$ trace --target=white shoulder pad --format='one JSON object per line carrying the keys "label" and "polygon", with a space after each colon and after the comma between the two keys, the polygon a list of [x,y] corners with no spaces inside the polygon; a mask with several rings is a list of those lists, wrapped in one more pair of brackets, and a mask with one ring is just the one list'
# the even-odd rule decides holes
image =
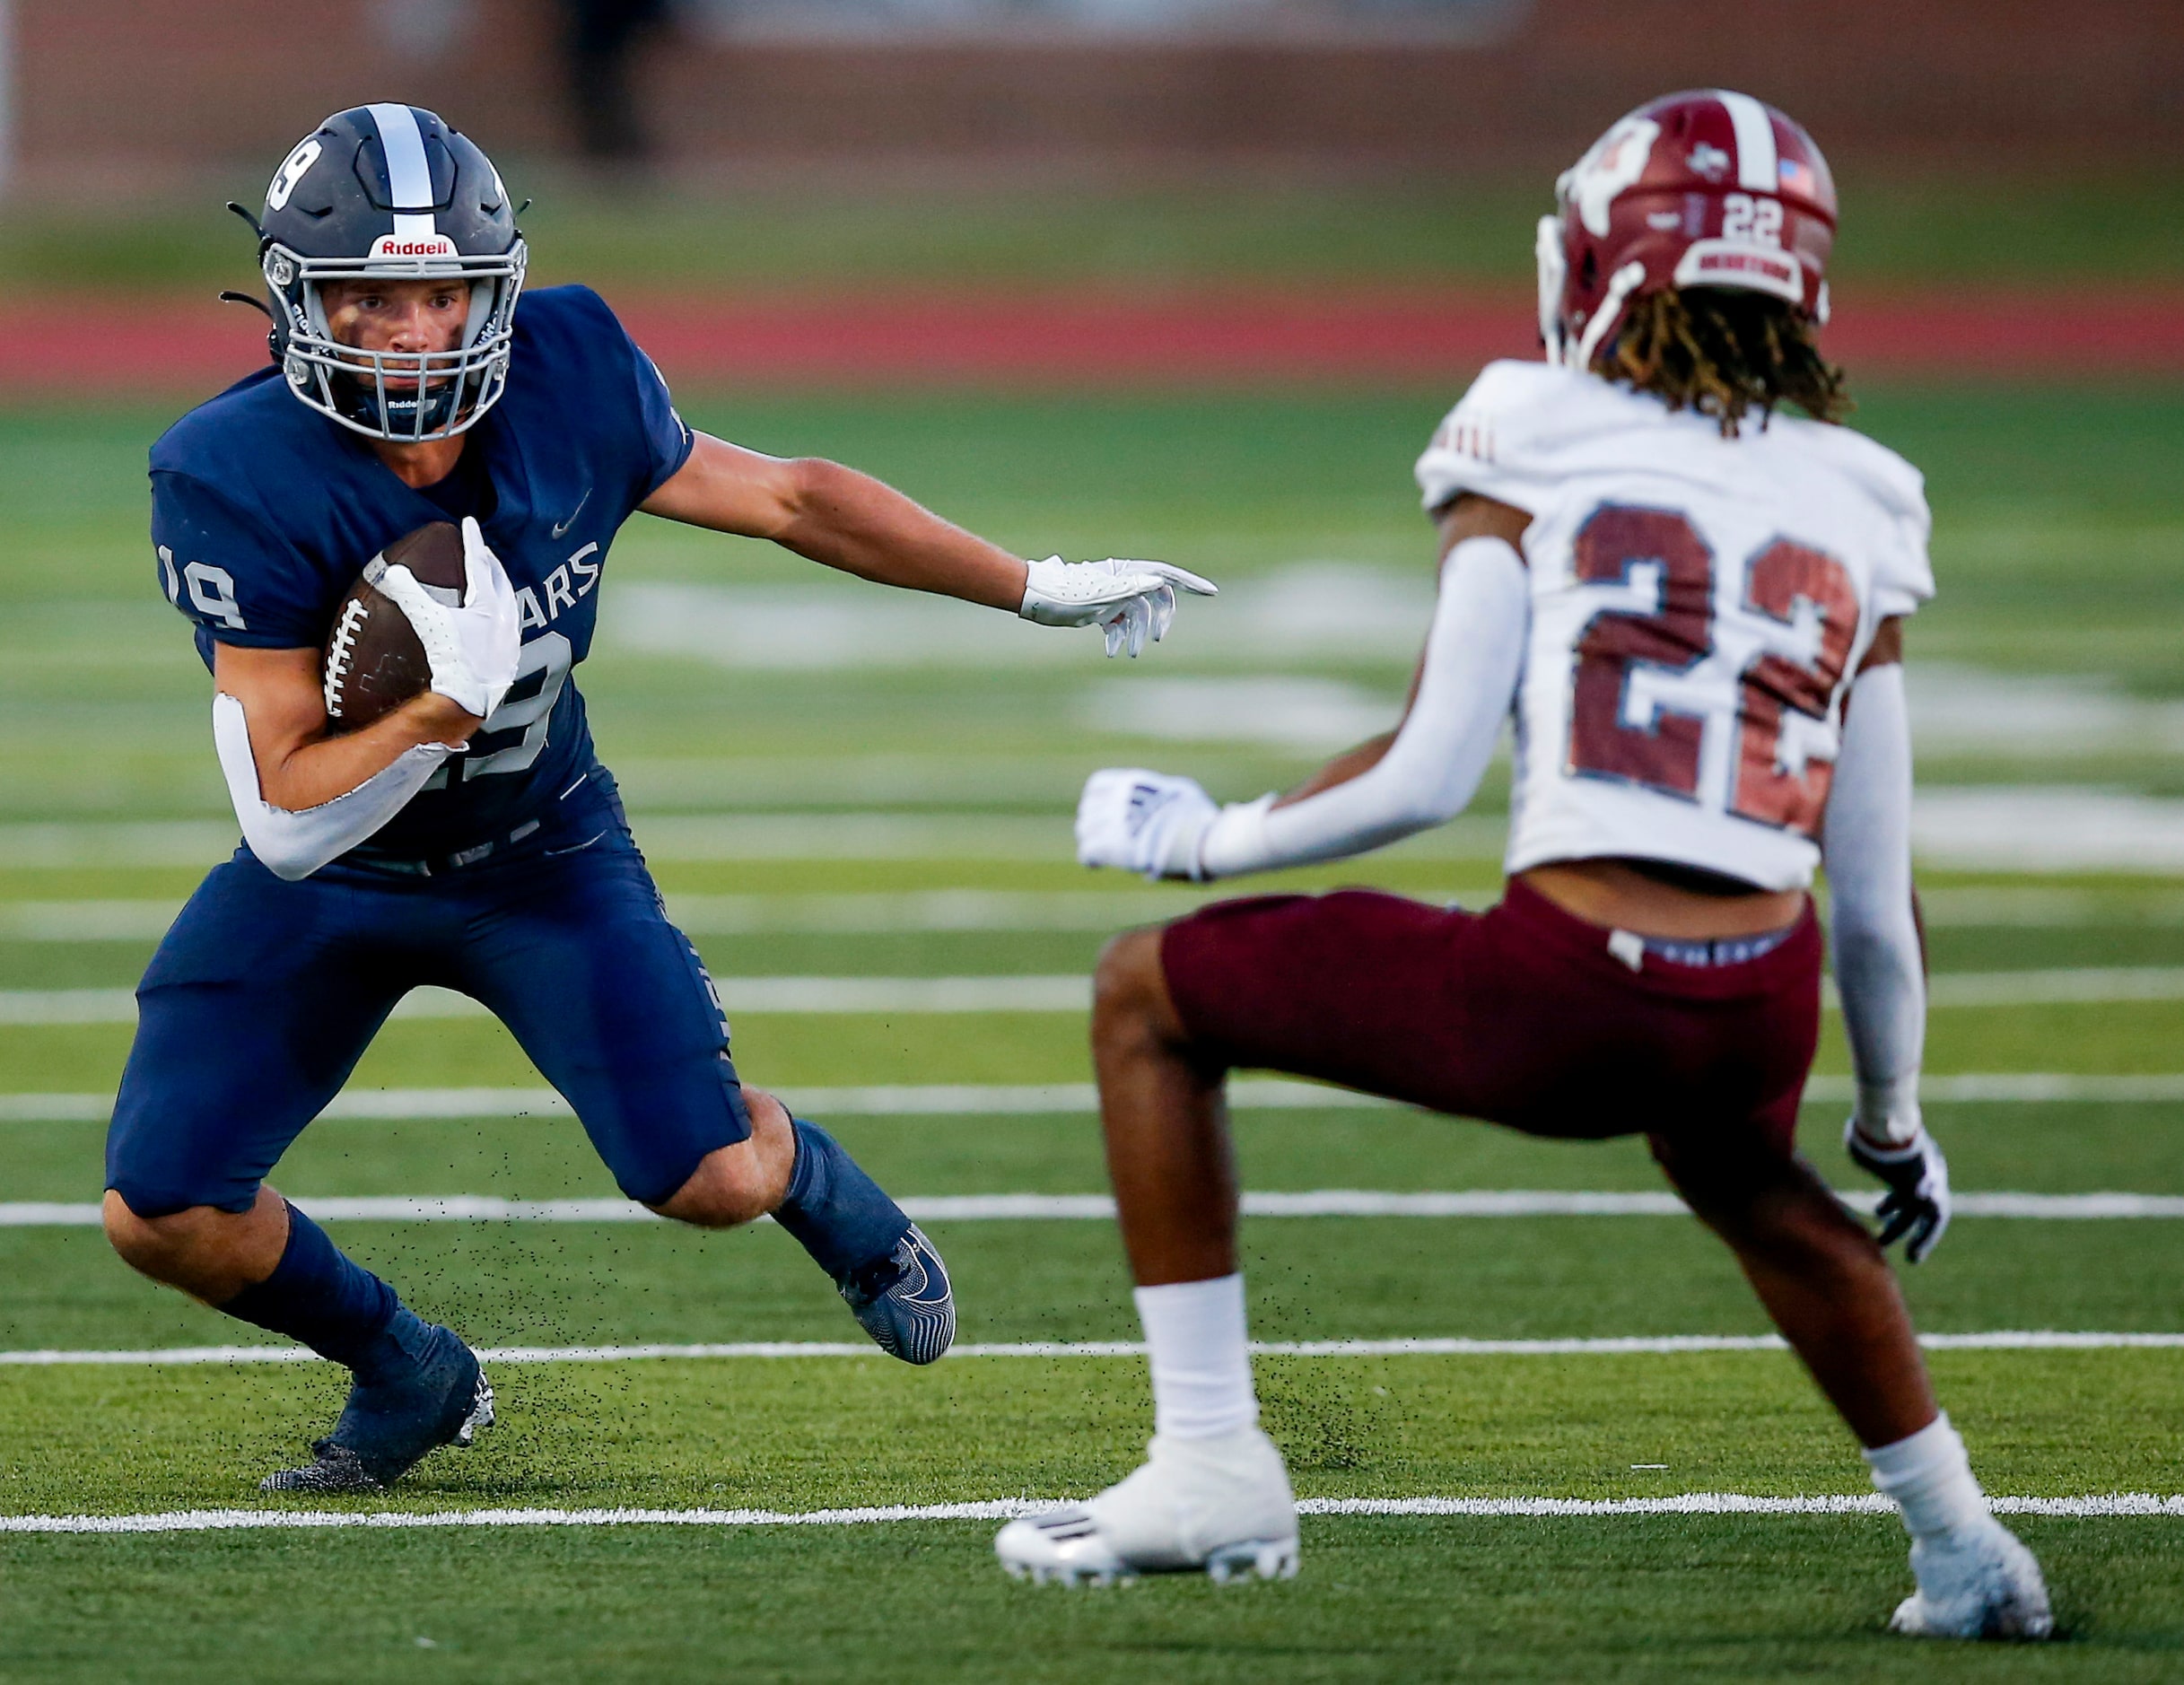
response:
{"label": "white shoulder pad", "polygon": [[1414,469],[1425,508],[1435,511],[1463,493],[1473,493],[1535,514],[1542,512],[1553,493],[1555,476],[1548,458],[1570,418],[1572,406],[1583,404],[1590,388],[1607,389],[1594,377],[1547,363],[1503,360],[1489,364],[1439,427]]}
{"label": "white shoulder pad", "polygon": [[1931,515],[1920,471],[1898,453],[1865,436],[1841,426],[1814,429],[1832,445],[1839,466],[1865,492],[1895,539],[1874,558],[1875,605],[1879,617],[1909,615],[1936,593],[1929,554]]}

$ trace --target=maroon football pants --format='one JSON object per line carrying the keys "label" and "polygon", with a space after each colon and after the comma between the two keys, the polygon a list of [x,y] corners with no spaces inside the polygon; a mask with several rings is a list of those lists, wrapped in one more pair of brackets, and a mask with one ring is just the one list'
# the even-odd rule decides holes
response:
{"label": "maroon football pants", "polygon": [[1817,1045],[1821,939],[1810,906],[1788,939],[1757,958],[1719,966],[1674,964],[1648,952],[1636,969],[1609,950],[1610,930],[1578,919],[1516,880],[1500,904],[1478,915],[1365,889],[1217,903],[1166,928],[1161,950],[1166,982],[1184,1023],[1201,1048],[1227,1065],[1289,1072],[1542,1136],[1593,1139],[1644,1133],[1693,1145],[1734,1139],[1791,1153],[1800,1096]]}

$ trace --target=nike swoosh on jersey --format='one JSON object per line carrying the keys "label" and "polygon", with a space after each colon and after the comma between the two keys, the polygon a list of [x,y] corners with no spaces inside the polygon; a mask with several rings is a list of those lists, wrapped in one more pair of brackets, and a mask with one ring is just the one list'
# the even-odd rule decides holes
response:
{"label": "nike swoosh on jersey", "polygon": [[567,518],[551,527],[551,538],[558,539],[564,535],[581,513],[587,503],[592,488],[587,487],[578,504]]}

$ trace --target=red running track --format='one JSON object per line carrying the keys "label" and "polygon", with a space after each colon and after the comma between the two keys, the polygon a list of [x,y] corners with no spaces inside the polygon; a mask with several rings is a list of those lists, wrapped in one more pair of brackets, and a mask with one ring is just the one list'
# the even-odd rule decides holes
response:
{"label": "red running track", "polygon": [[[1153,299],[1083,295],[898,298],[633,297],[620,301],[625,321],[673,382],[691,389],[743,384],[955,384],[1011,388],[1149,388],[1296,382],[1393,383],[1448,389],[1491,357],[1537,355],[1531,299],[1510,292],[1453,291],[1430,292],[1257,293]],[[1967,296],[1902,295],[1846,301],[1825,342],[1855,375],[2044,378],[2184,375],[2184,291],[2085,291]],[[206,393],[247,372],[263,359],[262,319],[245,308],[188,297],[44,301],[0,304],[0,397],[61,393],[103,397]]]}

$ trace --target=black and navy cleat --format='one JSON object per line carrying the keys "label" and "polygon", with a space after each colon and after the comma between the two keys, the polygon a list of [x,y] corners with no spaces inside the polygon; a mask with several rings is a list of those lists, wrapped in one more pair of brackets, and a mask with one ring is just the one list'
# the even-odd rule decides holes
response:
{"label": "black and navy cleat", "polygon": [[376,1490],[398,1479],[432,1450],[444,1445],[468,1448],[476,1431],[494,1423],[494,1392],[476,1357],[451,1330],[427,1324],[412,1368],[398,1377],[354,1385],[332,1434],[312,1444],[315,1462],[305,1467],[277,1471],[260,1482],[263,1491],[325,1493]]}
{"label": "black and navy cleat", "polygon": [[840,1293],[861,1325],[883,1351],[905,1362],[921,1366],[934,1362],[946,1353],[955,1338],[956,1317],[951,1283],[943,1260],[920,1228],[913,1224],[887,1256],[852,1273],[837,1284]]}

